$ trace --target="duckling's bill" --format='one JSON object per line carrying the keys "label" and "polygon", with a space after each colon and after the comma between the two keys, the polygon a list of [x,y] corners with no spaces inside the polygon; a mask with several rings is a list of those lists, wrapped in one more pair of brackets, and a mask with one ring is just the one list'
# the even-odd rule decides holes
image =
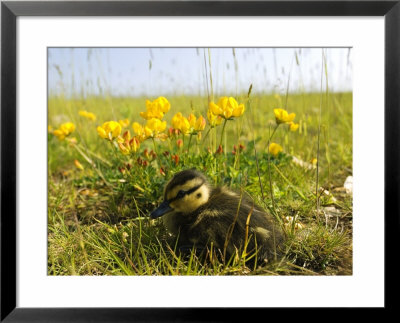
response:
{"label": "duckling's bill", "polygon": [[150,214],[150,218],[153,219],[155,219],[162,216],[163,215],[173,210],[169,205],[169,203],[168,201],[164,201],[159,207]]}

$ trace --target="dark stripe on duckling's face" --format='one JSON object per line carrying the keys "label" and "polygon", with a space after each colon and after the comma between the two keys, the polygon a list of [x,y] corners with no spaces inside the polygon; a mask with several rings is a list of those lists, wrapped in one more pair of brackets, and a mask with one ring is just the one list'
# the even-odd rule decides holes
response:
{"label": "dark stripe on duckling's face", "polygon": [[200,188],[204,183],[205,182],[201,182],[199,185],[195,186],[192,188],[188,190],[179,190],[175,197],[168,200],[168,203],[170,203],[178,199],[181,199],[185,197],[185,196],[190,194],[194,192]]}
{"label": "dark stripe on duckling's face", "polygon": [[[167,185],[165,189],[164,199],[167,199],[167,197],[172,198],[170,195],[173,193],[174,196],[177,191],[176,188],[179,186],[184,186],[189,182],[193,180],[197,179],[197,184],[200,182],[205,182],[208,180],[207,179],[203,174],[199,172],[194,169],[189,169],[191,170],[185,170],[178,173],[173,177]],[[166,195],[168,194],[169,196]]]}
{"label": "dark stripe on duckling's face", "polygon": [[168,200],[164,200],[164,202],[155,210],[150,214],[150,218],[154,219],[159,217],[174,210],[170,205],[170,203],[172,203],[180,199],[183,199],[186,195],[190,195],[191,194],[200,188],[204,183],[205,182],[201,182],[200,184],[193,187],[188,190],[179,190],[176,195]]}

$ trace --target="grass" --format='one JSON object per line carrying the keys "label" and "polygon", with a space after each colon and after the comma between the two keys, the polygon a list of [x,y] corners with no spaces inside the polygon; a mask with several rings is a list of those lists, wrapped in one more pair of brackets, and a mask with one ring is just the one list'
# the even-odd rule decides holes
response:
{"label": "grass", "polygon": [[[236,98],[238,102],[245,102],[246,110],[242,117],[227,122],[223,133],[223,124],[210,130],[206,126],[201,141],[194,136],[190,141],[190,153],[185,152],[189,145],[189,137],[184,138],[184,146],[180,149],[176,144],[177,138],[170,138],[163,142],[156,140],[156,146],[149,140],[145,141],[137,153],[128,157],[123,155],[107,141],[98,136],[96,127],[106,121],[126,119],[142,122],[139,112],[145,109],[145,98],[93,97],[70,99],[60,96],[51,96],[48,102],[49,124],[55,128],[64,122],[71,121],[77,126],[71,137],[76,137],[77,144],[60,141],[50,133],[48,137],[48,275],[348,275],[352,273],[352,197],[344,192],[343,184],[347,176],[352,175],[352,93],[289,93],[286,97],[268,94],[252,94],[249,101],[246,92]],[[287,234],[283,258],[263,264],[250,265],[240,252],[226,263],[220,262],[211,249],[205,258],[199,258],[194,251],[184,258],[176,252],[176,245],[160,220],[150,220],[148,215],[161,201],[163,186],[178,170],[195,167],[206,173],[214,185],[223,185],[247,191],[257,203],[274,214]],[[208,96],[177,96],[168,98],[172,108],[164,118],[170,126],[171,117],[178,112],[207,116]],[[286,124],[279,127],[271,140],[283,146],[283,152],[276,156],[268,154],[268,139],[275,125],[273,108],[285,106],[289,112],[295,112],[299,128],[296,132],[290,132]],[[97,121],[91,121],[78,115],[79,109],[96,113]],[[150,151],[156,148],[158,152],[157,159],[144,154],[144,150]],[[318,182],[316,169],[310,162],[318,153]],[[220,140],[224,149],[221,154],[215,153]],[[171,158],[172,154],[180,155],[178,165]],[[74,166],[75,159],[82,164],[83,170]],[[232,153],[241,144],[244,150]]]}

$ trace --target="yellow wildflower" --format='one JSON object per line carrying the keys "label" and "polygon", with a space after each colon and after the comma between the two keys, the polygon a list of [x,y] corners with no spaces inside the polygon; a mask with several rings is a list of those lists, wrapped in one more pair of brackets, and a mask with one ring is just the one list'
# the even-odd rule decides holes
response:
{"label": "yellow wildflower", "polygon": [[299,124],[293,123],[295,122],[290,122],[289,125],[289,130],[294,132],[295,131],[299,128]]}
{"label": "yellow wildflower", "polygon": [[170,104],[168,100],[164,97],[160,97],[153,101],[153,105],[154,105],[160,110],[164,113],[166,113],[168,112],[170,108]]}
{"label": "yellow wildflower", "polygon": [[283,149],[280,145],[275,143],[271,143],[269,146],[269,153],[273,155],[273,156],[277,156],[279,153],[283,151]]}
{"label": "yellow wildflower", "polygon": [[126,130],[123,134],[122,136],[118,136],[117,141],[118,143],[129,142],[131,139],[131,135],[129,130]]}
{"label": "yellow wildflower", "polygon": [[97,126],[97,131],[100,137],[105,139],[112,140],[116,138],[120,135],[121,131],[121,126],[118,122],[114,121],[107,121],[109,122],[105,122],[102,126]]}
{"label": "yellow wildflower", "polygon": [[145,111],[147,112],[140,112],[140,116],[147,120],[151,119],[152,118],[162,119],[164,115],[162,112],[163,111],[153,110],[155,111],[149,110]]}
{"label": "yellow wildflower", "polygon": [[128,144],[126,143],[118,143],[118,146],[122,154],[126,155],[130,153],[130,148]]}
{"label": "yellow wildflower", "polygon": [[139,149],[140,145],[140,141],[137,137],[133,137],[129,142],[130,144],[131,150],[135,152]]}
{"label": "yellow wildflower", "polygon": [[166,129],[167,123],[166,121],[161,121],[161,120],[156,118],[152,118],[147,121],[145,128],[145,132],[148,137],[155,137]]}
{"label": "yellow wildflower", "polygon": [[234,109],[233,110],[232,115],[235,117],[239,117],[244,114],[245,108],[244,104],[240,104],[239,106]]}
{"label": "yellow wildflower", "polygon": [[174,129],[179,129],[181,120],[182,116],[183,117],[181,112],[177,112],[179,113],[176,113],[173,117],[171,121],[171,123]]}
{"label": "yellow wildflower", "polygon": [[221,124],[222,122],[222,117],[218,115],[215,115],[212,111],[210,107],[207,112],[207,117],[211,127],[214,127]]}
{"label": "yellow wildflower", "polygon": [[179,130],[183,133],[185,134],[189,133],[191,127],[190,124],[189,120],[183,116],[181,112],[179,112],[172,118],[171,122],[174,129],[178,129]]}
{"label": "yellow wildflower", "polygon": [[146,138],[146,139],[153,136],[153,132],[152,129],[148,128],[150,127],[144,126],[144,138]]}
{"label": "yellow wildflower", "polygon": [[143,126],[136,122],[135,121],[132,125],[133,130],[137,136],[136,137],[142,142],[152,135],[152,130],[147,127],[148,126]]}
{"label": "yellow wildflower", "polygon": [[75,126],[73,123],[69,122],[68,122],[61,125],[60,125],[59,129],[54,130],[53,133],[59,140],[63,140],[75,130]]}
{"label": "yellow wildflower", "polygon": [[53,133],[53,135],[57,137],[60,141],[64,140],[66,136],[65,135],[62,131],[57,129],[58,130],[54,130]]}
{"label": "yellow wildflower", "polygon": [[132,139],[129,130],[127,130],[123,135],[118,137],[118,146],[122,154],[126,155],[133,151],[134,152],[135,152],[139,149],[140,145],[140,141],[138,137],[133,137]]}
{"label": "yellow wildflower", "polygon": [[205,118],[201,116],[198,118],[193,114],[191,113],[187,119],[189,123],[190,127],[190,129],[188,132],[192,133],[194,132],[203,131],[205,127],[206,123]]}
{"label": "yellow wildflower", "polygon": [[317,158],[312,158],[310,162],[313,166],[316,166],[318,161]]}
{"label": "yellow wildflower", "polygon": [[95,121],[96,120],[96,116],[92,113],[84,110],[81,110],[77,113],[79,113],[79,115],[84,117],[92,121]]}
{"label": "yellow wildflower", "polygon": [[153,101],[147,100],[146,101],[146,112],[140,112],[140,116],[147,120],[154,118],[158,119],[162,119],[165,113],[169,111],[170,107],[170,103],[168,101],[165,97],[160,97]]}
{"label": "yellow wildflower", "polygon": [[191,128],[194,128],[196,123],[197,118],[196,117],[192,112],[188,117],[187,119],[189,122]]}
{"label": "yellow wildflower", "polygon": [[71,134],[75,129],[75,125],[73,123],[69,122],[65,123],[60,126],[60,130],[67,135]]}
{"label": "yellow wildflower", "polygon": [[199,117],[195,123],[193,128],[194,128],[195,131],[203,131],[206,125],[206,121],[204,117],[203,116],[199,116]]}
{"label": "yellow wildflower", "polygon": [[274,109],[274,112],[277,124],[286,123],[292,122],[294,119],[295,118],[295,114],[294,113],[288,114],[288,112],[286,110],[282,109],[278,108],[280,109]]}
{"label": "yellow wildflower", "polygon": [[134,122],[132,125],[133,131],[138,135],[142,135],[144,132],[143,126],[138,123],[139,122]]}
{"label": "yellow wildflower", "polygon": [[214,102],[210,102],[209,107],[209,109],[214,115],[224,117],[222,118],[228,119],[232,117],[239,117],[243,114],[245,109],[244,104],[239,105],[237,101],[232,97],[221,97],[216,105]]}
{"label": "yellow wildflower", "polygon": [[210,102],[209,106],[209,110],[215,115],[218,116],[216,115],[221,115],[223,112],[222,108],[221,108],[216,104],[214,102]]}

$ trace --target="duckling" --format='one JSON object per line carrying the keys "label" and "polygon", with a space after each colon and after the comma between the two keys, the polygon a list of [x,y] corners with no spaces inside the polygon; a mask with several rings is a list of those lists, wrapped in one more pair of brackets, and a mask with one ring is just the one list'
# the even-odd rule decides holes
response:
{"label": "duckling", "polygon": [[168,231],[179,238],[178,246],[187,247],[204,248],[212,243],[223,254],[225,259],[229,259],[238,250],[243,250],[245,241],[247,241],[246,252],[254,251],[257,247],[257,259],[264,260],[271,259],[277,255],[279,246],[282,242],[284,237],[281,229],[274,221],[271,215],[258,206],[248,195],[237,193],[225,187],[213,187],[202,173],[194,169],[178,172],[165,186],[163,203],[149,215],[152,220],[163,216],[163,221]]}

